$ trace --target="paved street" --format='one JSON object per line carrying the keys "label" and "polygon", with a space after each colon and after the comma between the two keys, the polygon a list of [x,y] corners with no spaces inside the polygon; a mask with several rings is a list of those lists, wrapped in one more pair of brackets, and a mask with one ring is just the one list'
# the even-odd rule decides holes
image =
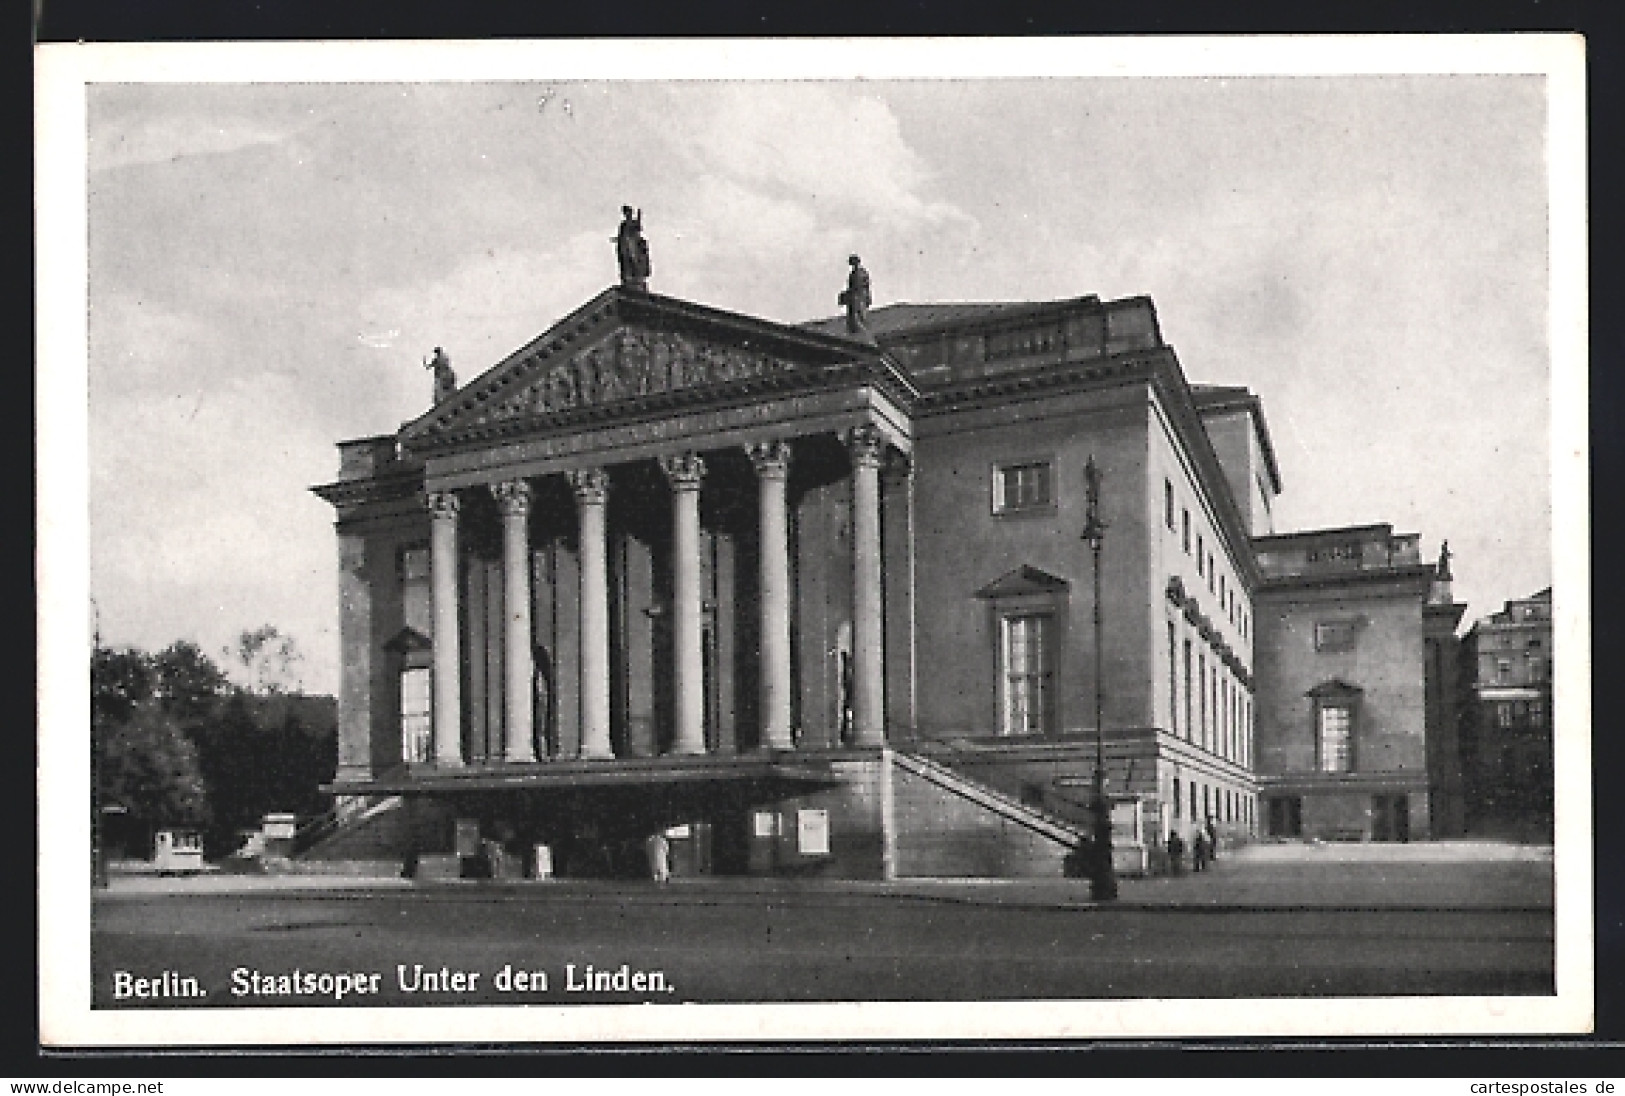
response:
{"label": "paved street", "polygon": [[[94,910],[93,971],[98,1006],[351,1005],[549,1002],[878,1000],[1551,993],[1553,964],[1550,863],[1539,857],[1361,860],[1307,854],[1281,857],[1262,847],[1220,861],[1214,872],[1174,879],[1126,880],[1118,906],[1094,908],[1085,884],[1062,880],[1022,883],[927,881],[897,885],[725,880],[648,884],[381,884],[281,879],[121,880]],[[286,977],[349,973],[352,992],[337,977],[304,985]],[[517,972],[537,972],[519,989]]]}

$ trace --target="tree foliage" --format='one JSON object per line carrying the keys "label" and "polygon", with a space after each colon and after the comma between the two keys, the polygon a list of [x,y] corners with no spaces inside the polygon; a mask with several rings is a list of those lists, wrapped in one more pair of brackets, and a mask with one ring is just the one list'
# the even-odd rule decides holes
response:
{"label": "tree foliage", "polygon": [[105,807],[122,809],[130,818],[151,829],[165,825],[202,825],[210,819],[207,797],[196,748],[172,716],[151,700],[138,702],[125,718],[95,722],[99,802]]}
{"label": "tree foliage", "polygon": [[282,673],[298,656],[291,640],[269,625],[244,634],[239,652],[262,660],[266,672],[250,674],[255,688],[236,687],[221,667],[192,642],[179,640],[155,654],[132,648],[96,647],[91,656],[92,729],[99,802],[128,811],[128,821],[138,833],[170,825],[203,825],[209,854],[218,855],[236,847],[238,830],[255,826],[270,810],[317,814],[330,804],[318,787],[333,778],[336,762],[336,708],[331,697],[307,696],[284,687],[298,678]]}
{"label": "tree foliage", "polygon": [[263,695],[296,692],[300,685],[298,666],[304,659],[293,638],[282,633],[274,625],[266,624],[254,629],[242,631],[235,646],[222,652],[240,665],[253,692]]}

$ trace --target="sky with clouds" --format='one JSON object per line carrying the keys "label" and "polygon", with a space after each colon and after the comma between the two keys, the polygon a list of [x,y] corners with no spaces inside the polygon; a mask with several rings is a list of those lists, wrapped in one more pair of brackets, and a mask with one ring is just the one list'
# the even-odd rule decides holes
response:
{"label": "sky with clouds", "polygon": [[1545,97],[1539,76],[1315,77],[1311,78],[337,84],[101,84],[88,89],[90,579],[103,641],[157,647],[184,636],[216,652],[242,630],[271,622],[304,649],[303,685],[328,692],[337,686],[336,552],[329,508],[306,489],[335,477],[339,439],[390,432],[426,409],[432,385],[420,362],[441,344],[466,382],[617,279],[612,239],[623,202],[643,208],[655,291],[788,323],[833,314],[850,251],[864,255],[877,303],[1149,295],[1191,381],[1247,385],[1262,396],[1285,479],[1278,529],[1384,521],[1421,534],[1429,556],[1448,537],[1469,620],[1551,583]]}

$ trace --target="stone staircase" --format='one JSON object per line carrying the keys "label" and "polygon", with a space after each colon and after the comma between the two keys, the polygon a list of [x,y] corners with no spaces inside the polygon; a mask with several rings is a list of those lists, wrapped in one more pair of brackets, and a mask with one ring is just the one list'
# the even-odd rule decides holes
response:
{"label": "stone staircase", "polygon": [[952,793],[1048,839],[1070,845],[1076,845],[1087,837],[1087,832],[1075,823],[1021,801],[1005,792],[967,776],[946,765],[917,753],[895,750],[891,756],[895,765]]}
{"label": "stone staircase", "polygon": [[306,824],[289,843],[291,847],[284,856],[266,856],[263,861],[266,871],[275,874],[348,875],[395,877],[401,875],[404,867],[403,830],[407,824],[402,796],[388,796],[368,802],[363,800],[347,808],[339,808]]}

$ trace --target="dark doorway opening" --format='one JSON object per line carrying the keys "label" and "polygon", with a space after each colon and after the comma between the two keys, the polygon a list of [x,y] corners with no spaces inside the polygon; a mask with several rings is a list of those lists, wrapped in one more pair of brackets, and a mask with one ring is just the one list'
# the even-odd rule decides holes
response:
{"label": "dark doorway opening", "polygon": [[1409,815],[1408,794],[1390,794],[1372,796],[1372,840],[1383,842],[1406,842],[1409,838]]}
{"label": "dark doorway opening", "polygon": [[1302,798],[1297,796],[1279,796],[1268,799],[1268,816],[1269,834],[1273,836],[1298,837],[1302,835]]}

